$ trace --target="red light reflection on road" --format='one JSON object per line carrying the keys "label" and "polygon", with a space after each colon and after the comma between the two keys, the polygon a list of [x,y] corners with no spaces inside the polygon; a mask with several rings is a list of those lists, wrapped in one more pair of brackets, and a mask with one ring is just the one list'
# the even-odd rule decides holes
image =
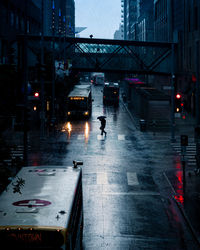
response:
{"label": "red light reflection on road", "polygon": [[175,195],[174,197],[179,203],[184,204],[184,196],[182,195]]}
{"label": "red light reflection on road", "polygon": [[174,185],[174,187],[176,195],[174,195],[174,197],[179,203],[184,204],[184,191],[183,174],[181,168],[182,168],[181,163],[182,162],[177,162],[176,166],[177,170],[175,174],[176,175],[176,179]]}

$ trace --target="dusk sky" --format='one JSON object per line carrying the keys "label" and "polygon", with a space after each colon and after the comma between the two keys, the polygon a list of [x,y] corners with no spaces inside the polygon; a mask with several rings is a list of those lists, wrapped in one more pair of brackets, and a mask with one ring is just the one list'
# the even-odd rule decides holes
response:
{"label": "dusk sky", "polygon": [[76,23],[76,27],[87,27],[87,29],[79,34],[82,37],[88,37],[92,34],[95,38],[104,38],[113,39],[114,32],[118,29],[119,29],[119,26],[121,18],[121,0],[75,0],[75,4],[76,12],[75,10],[76,20],[75,18]]}

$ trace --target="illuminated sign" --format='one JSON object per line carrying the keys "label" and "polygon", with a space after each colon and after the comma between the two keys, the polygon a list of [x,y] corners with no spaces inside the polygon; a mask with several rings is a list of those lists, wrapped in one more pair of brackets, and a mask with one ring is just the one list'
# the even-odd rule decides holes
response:
{"label": "illuminated sign", "polygon": [[70,100],[84,100],[84,97],[71,97]]}
{"label": "illuminated sign", "polygon": [[8,238],[12,241],[14,240],[14,241],[26,243],[41,242],[42,242],[42,234],[38,232],[34,233],[24,232],[21,233],[17,232],[16,233],[12,233],[8,234]]}

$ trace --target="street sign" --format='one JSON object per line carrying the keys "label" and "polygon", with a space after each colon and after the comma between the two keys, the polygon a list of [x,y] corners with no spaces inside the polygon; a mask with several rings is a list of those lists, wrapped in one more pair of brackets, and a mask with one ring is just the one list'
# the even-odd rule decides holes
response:
{"label": "street sign", "polygon": [[163,90],[171,90],[173,88],[170,86],[163,86]]}

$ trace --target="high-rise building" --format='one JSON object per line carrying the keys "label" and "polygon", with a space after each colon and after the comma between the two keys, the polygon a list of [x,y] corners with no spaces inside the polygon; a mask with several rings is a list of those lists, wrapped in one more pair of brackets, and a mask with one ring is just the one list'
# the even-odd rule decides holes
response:
{"label": "high-rise building", "polygon": [[154,28],[155,40],[158,41],[164,41],[169,42],[167,41],[172,41],[172,1],[170,0],[154,0]]}
{"label": "high-rise building", "polygon": [[154,0],[139,0],[138,3],[138,20],[137,18],[138,24],[137,23],[138,27],[137,38],[139,41],[153,41],[154,39],[154,18],[153,14]]}
{"label": "high-rise building", "polygon": [[32,0],[35,4],[41,8],[42,8],[42,1],[43,1],[44,6],[44,10],[43,14],[44,18],[44,35],[49,36],[54,35],[71,36],[75,36],[75,4],[74,0],[36,0]]}
{"label": "high-rise building", "polygon": [[135,25],[137,22],[137,8],[138,0],[122,0],[122,14],[124,33],[124,39],[127,40],[132,40],[136,38],[134,36],[135,32]]}
{"label": "high-rise building", "polygon": [[124,36],[123,27],[121,23],[119,26],[119,29],[115,31],[114,35],[114,39],[121,40],[125,39],[124,38]]}
{"label": "high-rise building", "polygon": [[[11,63],[9,54],[11,50],[15,50],[15,54],[17,55],[18,46],[17,41],[17,34],[25,34],[25,27],[27,27],[27,33],[32,34],[39,35],[41,29],[41,25],[40,10],[32,1],[20,0],[8,0],[6,1],[0,1],[0,14],[1,18],[0,29],[0,64],[7,64]],[[17,56],[13,62],[17,63]],[[25,25],[25,20],[27,20],[27,25]],[[25,11],[27,15],[25,16]]]}

